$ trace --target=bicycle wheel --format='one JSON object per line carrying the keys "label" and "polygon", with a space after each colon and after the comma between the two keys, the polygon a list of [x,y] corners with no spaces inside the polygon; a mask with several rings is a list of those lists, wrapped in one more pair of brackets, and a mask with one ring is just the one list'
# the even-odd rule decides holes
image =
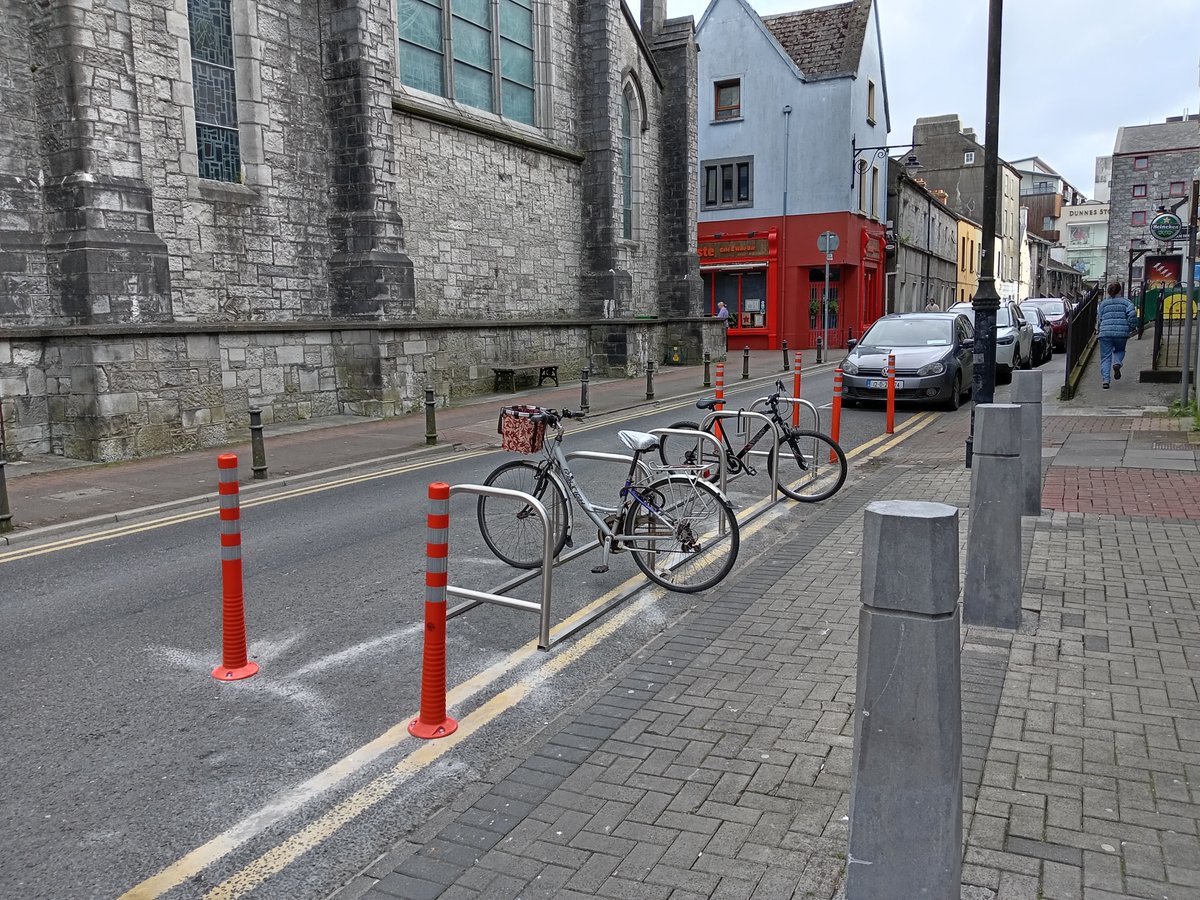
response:
{"label": "bicycle wheel", "polygon": [[[714,484],[719,478],[719,457],[713,449],[711,442],[678,435],[661,435],[659,449],[660,458],[664,466],[697,470],[697,474]],[[689,421],[681,421],[667,427],[674,429],[702,430],[698,423]]]}
{"label": "bicycle wheel", "polygon": [[844,483],[847,475],[847,460],[839,444],[830,437],[819,432],[789,429],[781,438],[779,448],[779,472],[777,478],[768,460],[768,470],[783,493],[793,499],[803,502],[817,502],[833,496]]}
{"label": "bicycle wheel", "polygon": [[[512,567],[525,569],[539,568],[542,564],[543,530],[540,518],[529,505],[509,498],[481,495],[478,500],[477,513],[481,534],[486,544],[497,557]],[[554,557],[558,556],[567,540],[567,501],[557,483],[534,463],[522,460],[515,460],[499,466],[485,480],[484,485],[524,492],[540,500],[550,517],[553,528],[557,509],[557,533],[554,539]]]}
{"label": "bicycle wheel", "polygon": [[730,572],[737,558],[740,542],[739,526],[731,508],[716,488],[704,481],[681,474],[665,476],[635,490],[645,504],[634,500],[625,517],[622,542],[642,572],[654,582],[672,591],[691,593],[704,590],[720,582]]}

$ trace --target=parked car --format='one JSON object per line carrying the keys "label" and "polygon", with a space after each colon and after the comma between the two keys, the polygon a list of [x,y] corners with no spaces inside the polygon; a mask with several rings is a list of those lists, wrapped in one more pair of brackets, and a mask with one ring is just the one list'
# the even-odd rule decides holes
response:
{"label": "parked car", "polygon": [[1033,366],[1039,366],[1053,357],[1053,330],[1049,321],[1039,307],[1031,304],[1027,306],[1023,303],[1020,307],[1033,328]]}
{"label": "parked car", "polygon": [[[1033,350],[1033,329],[1016,303],[1012,301],[1002,301],[997,311],[996,350],[996,368],[999,375],[1009,376],[1017,368],[1032,368]],[[974,311],[972,304],[963,302],[954,304],[946,311],[967,316],[973,327]]]}
{"label": "parked car", "polygon": [[1065,351],[1066,343],[1068,322],[1073,306],[1072,301],[1066,298],[1030,298],[1023,301],[1021,305],[1023,309],[1027,306],[1035,306],[1039,308],[1050,322],[1054,333],[1054,348]]}
{"label": "parked car", "polygon": [[962,400],[971,395],[973,364],[973,338],[971,322],[966,316],[932,312],[891,314],[877,319],[858,341],[847,341],[849,351],[841,364],[843,375],[843,404],[853,407],[859,400],[887,400],[888,353],[896,356],[896,375],[895,392],[897,401],[928,401],[944,403],[949,409],[957,409]]}

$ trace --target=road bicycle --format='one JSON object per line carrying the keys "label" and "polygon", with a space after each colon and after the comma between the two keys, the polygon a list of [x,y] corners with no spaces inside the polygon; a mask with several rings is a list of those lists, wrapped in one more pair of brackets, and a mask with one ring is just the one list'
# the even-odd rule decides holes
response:
{"label": "road bicycle", "polygon": [[[739,526],[730,504],[715,486],[689,473],[654,471],[640,458],[659,449],[660,438],[643,432],[621,431],[618,436],[634,455],[616,508],[593,504],[578,484],[562,448],[564,420],[583,418],[583,414],[564,409],[525,406],[504,408],[500,419],[505,448],[528,453],[543,452],[542,461],[516,460],[502,464],[490,473],[483,484],[525,492],[542,503],[550,517],[555,558],[565,546],[572,545],[573,516],[567,497],[572,497],[597,528],[603,557],[593,572],[607,571],[609,554],[628,551],[638,567],[651,581],[673,591],[691,593],[711,588],[725,578],[735,564],[740,544]],[[542,564],[543,532],[541,520],[527,503],[483,494],[478,500],[477,515],[483,539],[494,554],[512,567],[534,569]],[[546,440],[545,429],[553,429],[553,435]]]}
{"label": "road bicycle", "polygon": [[[766,398],[766,407],[771,423],[765,424],[736,451],[730,440],[732,418],[723,418],[721,429],[715,429],[711,419],[703,430],[698,423],[688,421],[675,423],[671,428],[702,430],[719,435],[727,476],[756,475],[757,471],[751,460],[753,450],[773,427],[779,438],[779,472],[773,472],[770,451],[759,450],[756,455],[766,455],[768,475],[774,479],[781,492],[793,499],[803,502],[817,502],[833,496],[844,484],[847,474],[847,461],[841,446],[829,436],[819,432],[793,428],[780,411],[781,397],[785,395],[783,382],[776,380],[776,391]],[[703,448],[697,446],[700,442],[681,435],[664,435],[659,446],[660,457],[664,466],[697,470],[705,477],[716,480],[719,458],[706,440]],[[718,403],[714,397],[696,401],[698,409],[713,411]]]}

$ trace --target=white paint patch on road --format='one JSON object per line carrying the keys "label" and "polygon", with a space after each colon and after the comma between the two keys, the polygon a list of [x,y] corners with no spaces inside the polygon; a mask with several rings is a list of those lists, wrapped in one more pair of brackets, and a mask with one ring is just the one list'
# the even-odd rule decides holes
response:
{"label": "white paint patch on road", "polygon": [[340,651],[320,658],[298,669],[286,676],[290,679],[298,679],[331,668],[350,664],[373,652],[390,645],[421,634],[424,630],[424,623],[415,623],[404,628],[379,637],[364,641]]}

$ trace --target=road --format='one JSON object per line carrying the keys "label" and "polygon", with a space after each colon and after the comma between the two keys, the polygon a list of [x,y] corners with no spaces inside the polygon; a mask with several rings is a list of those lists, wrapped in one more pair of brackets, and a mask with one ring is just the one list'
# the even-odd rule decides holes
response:
{"label": "road", "polygon": [[[239,684],[218,684],[208,673],[220,661],[216,518],[211,508],[51,553],[23,544],[20,553],[0,554],[0,676],[6,686],[0,749],[6,761],[0,816],[6,838],[0,854],[0,895],[26,898],[155,897],[326,897],[529,739],[664,629],[706,600],[704,595],[679,595],[645,587],[609,616],[546,653],[534,649],[535,615],[484,606],[450,622],[448,656],[451,714],[465,722],[454,741],[420,743],[403,728],[416,710],[420,691],[426,486],[430,481],[479,482],[509,454],[472,452],[256,499],[243,512],[248,637],[260,674]],[[593,576],[591,557],[555,571],[553,618],[558,623],[617,590],[645,583],[627,557],[614,557],[609,574]],[[451,583],[489,590],[511,573],[493,559],[477,533],[473,498],[457,497],[452,506]],[[652,428],[700,415],[694,408],[668,406],[569,427],[566,447],[623,452],[616,430]],[[841,435],[847,451],[882,433],[883,411],[847,410]],[[593,499],[611,494],[622,473],[603,463],[581,463],[576,475]],[[744,534],[739,570],[770,546],[768,516]],[[765,477],[730,489],[743,509],[768,490]],[[766,393],[733,384],[731,405]],[[815,381],[806,397],[825,406],[830,388]],[[592,527],[578,516],[577,537]],[[522,590],[534,600],[537,582]]]}

